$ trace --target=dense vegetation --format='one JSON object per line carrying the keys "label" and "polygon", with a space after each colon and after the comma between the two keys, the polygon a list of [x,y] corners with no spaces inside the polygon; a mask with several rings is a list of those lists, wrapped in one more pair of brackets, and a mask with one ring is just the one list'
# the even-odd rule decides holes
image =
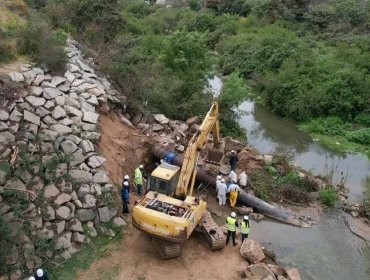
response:
{"label": "dense vegetation", "polygon": [[[129,97],[133,106],[153,112],[160,112],[174,118],[184,118],[205,112],[209,106],[212,96],[203,92],[208,78],[214,73],[219,73],[237,82],[226,83],[219,100],[223,109],[223,121],[228,133],[240,134],[240,130],[233,120],[236,114],[229,110],[247,96],[253,95],[273,111],[285,117],[304,123],[302,127],[310,132],[340,137],[345,141],[368,145],[370,141],[370,103],[369,99],[370,75],[370,4],[369,0],[331,0],[313,4],[306,0],[209,0],[206,7],[198,0],[189,1],[189,7],[169,9],[135,0],[29,0],[27,4],[48,15],[54,29],[70,33],[92,49],[102,69],[107,72]],[[26,48],[36,60],[39,58]],[[54,34],[55,41],[61,37]]]}

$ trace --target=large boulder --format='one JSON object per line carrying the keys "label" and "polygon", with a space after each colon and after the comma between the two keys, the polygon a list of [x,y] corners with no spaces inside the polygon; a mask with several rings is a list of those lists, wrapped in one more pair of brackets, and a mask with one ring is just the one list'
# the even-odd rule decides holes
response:
{"label": "large boulder", "polygon": [[59,219],[65,220],[69,218],[71,213],[70,207],[69,209],[67,206],[62,206],[58,208],[57,207],[56,213],[56,217]]}
{"label": "large boulder", "polygon": [[226,137],[224,138],[225,144],[225,150],[230,151],[232,150],[239,151],[245,147],[245,144],[241,142],[230,137]]}
{"label": "large boulder", "polygon": [[84,112],[83,119],[82,117],[83,121],[90,123],[96,124],[98,120],[99,116],[99,114],[93,112],[87,111],[88,112]]}
{"label": "large boulder", "polygon": [[97,199],[92,195],[90,194],[86,194],[83,198],[83,207],[86,208],[92,208],[96,206]]}
{"label": "large boulder", "polygon": [[128,224],[120,217],[114,217],[112,221],[114,225],[120,227],[125,226]]}
{"label": "large boulder", "polygon": [[265,279],[265,278],[269,279],[276,280],[276,278],[273,272],[269,269],[267,265],[263,263],[259,263],[257,264],[253,264],[247,267],[247,270],[251,272],[252,276],[252,279]]}
{"label": "large boulder", "polygon": [[65,220],[60,220],[62,221],[58,221],[52,224],[52,226],[57,234],[61,234],[65,229],[65,226],[66,224]]}
{"label": "large boulder", "polygon": [[66,249],[70,247],[71,245],[71,241],[72,233],[70,232],[65,232],[58,238],[57,239],[55,247],[55,249]]}
{"label": "large boulder", "polygon": [[0,109],[0,120],[3,121],[7,121],[9,118],[9,113],[6,111],[2,109]]}
{"label": "large boulder", "polygon": [[79,182],[91,182],[93,179],[93,177],[91,173],[87,171],[75,169],[73,169],[69,171],[69,174],[72,178],[73,179]]}
{"label": "large boulder", "polygon": [[101,166],[106,160],[106,159],[100,156],[96,156],[94,155],[92,156],[88,159],[87,164],[92,168],[97,168]]}
{"label": "large boulder", "polygon": [[51,130],[56,132],[57,134],[62,135],[66,135],[72,132],[72,129],[70,127],[60,124],[54,124],[56,125],[51,125],[50,128]]}
{"label": "large boulder", "polygon": [[81,149],[77,149],[73,154],[70,161],[70,165],[73,166],[83,163],[85,160],[85,156],[84,156],[82,151]]}
{"label": "large boulder", "polygon": [[57,205],[61,205],[65,203],[70,201],[71,199],[71,195],[66,193],[62,193],[57,197],[58,198],[54,200],[54,203]]}
{"label": "large boulder", "polygon": [[109,182],[109,178],[108,177],[107,172],[103,171],[100,171],[96,173],[93,178],[93,182],[96,183],[101,184],[105,184]]}
{"label": "large boulder", "polygon": [[46,207],[46,213],[44,218],[43,216],[43,220],[47,221],[51,221],[55,219],[55,210],[49,205],[47,206]]}
{"label": "large boulder", "polygon": [[22,82],[24,81],[24,77],[21,73],[17,72],[11,72],[8,74],[11,80],[15,82]]}
{"label": "large boulder", "polygon": [[24,120],[34,124],[38,126],[40,125],[40,117],[26,110],[24,110],[23,114]]}
{"label": "large boulder", "polygon": [[66,117],[66,113],[64,109],[60,106],[56,106],[53,110],[52,113],[52,117],[57,120],[62,118]]}
{"label": "large boulder", "polygon": [[260,244],[256,241],[251,239],[245,239],[240,249],[240,253],[242,257],[247,259],[249,261],[254,264],[259,263],[265,258],[265,256]]}
{"label": "large boulder", "polygon": [[51,199],[58,196],[60,192],[56,186],[52,183],[48,184],[44,189],[44,197],[47,199]]}
{"label": "large boulder", "polygon": [[195,124],[199,124],[200,122],[200,120],[198,116],[194,116],[196,117],[192,117],[186,120],[186,124],[190,127]]}
{"label": "large boulder", "polygon": [[83,140],[79,143],[79,147],[86,153],[90,152],[94,152],[95,150],[94,145],[91,141],[87,140]]}
{"label": "large boulder", "polygon": [[97,234],[96,230],[92,221],[88,221],[86,225],[87,225],[87,235],[91,237],[96,237],[97,235]]}
{"label": "large boulder", "polygon": [[76,219],[72,219],[68,222],[67,227],[67,229],[73,232],[79,232],[83,233],[84,232],[81,222],[79,220],[75,218]]}
{"label": "large boulder", "polygon": [[31,95],[25,98],[30,104],[36,108],[45,104],[46,102],[46,100],[45,99],[41,97],[36,97]]}
{"label": "large boulder", "polygon": [[104,222],[102,223],[108,222],[111,218],[111,214],[108,208],[108,207],[105,206],[105,207],[98,208],[99,218],[100,218],[100,222]]}
{"label": "large boulder", "polygon": [[169,120],[170,119],[166,118],[163,114],[154,114],[154,117],[156,121],[162,125],[168,124]]}
{"label": "large boulder", "polygon": [[70,154],[76,151],[77,149],[77,145],[75,143],[70,140],[66,140],[61,143],[61,147],[64,153],[66,154]]}
{"label": "large boulder", "polygon": [[85,235],[78,232],[74,232],[73,235],[73,240],[78,243],[89,243],[90,240]]}
{"label": "large boulder", "polygon": [[284,269],[281,267],[277,265],[273,264],[267,264],[268,268],[275,274],[275,276],[283,275],[284,273]]}
{"label": "large boulder", "polygon": [[290,280],[301,280],[300,274],[297,268],[289,268],[291,269],[286,269],[286,272]]}
{"label": "large boulder", "polygon": [[0,143],[10,143],[15,141],[15,136],[11,133],[8,131],[2,131],[4,132],[0,132]]}
{"label": "large boulder", "polygon": [[48,100],[53,99],[54,99],[58,96],[62,95],[63,93],[59,90],[55,88],[44,88],[43,93],[43,97]]}
{"label": "large boulder", "polygon": [[76,212],[76,216],[79,220],[83,222],[90,221],[94,220],[95,216],[95,212],[91,209],[78,209]]}

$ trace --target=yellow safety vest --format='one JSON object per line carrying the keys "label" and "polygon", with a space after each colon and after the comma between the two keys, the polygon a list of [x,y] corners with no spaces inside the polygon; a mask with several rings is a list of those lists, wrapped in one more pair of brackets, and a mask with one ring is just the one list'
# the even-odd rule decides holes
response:
{"label": "yellow safety vest", "polygon": [[142,173],[139,167],[135,170],[135,175],[134,180],[137,185],[143,185],[143,178]]}
{"label": "yellow safety vest", "polygon": [[228,217],[227,220],[227,227],[228,231],[230,231],[235,232],[236,230],[236,219],[232,218],[233,217]]}
{"label": "yellow safety vest", "polygon": [[246,223],[246,222],[243,221],[241,224],[241,233],[244,234],[249,234],[249,227]]}

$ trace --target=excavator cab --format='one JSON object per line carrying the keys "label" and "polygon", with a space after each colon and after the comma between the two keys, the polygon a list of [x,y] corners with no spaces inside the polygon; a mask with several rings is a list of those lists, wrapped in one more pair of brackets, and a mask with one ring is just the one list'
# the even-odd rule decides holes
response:
{"label": "excavator cab", "polygon": [[176,166],[166,163],[162,163],[153,171],[149,177],[148,186],[149,186],[149,190],[170,196],[175,192],[176,187],[178,183],[180,167]]}

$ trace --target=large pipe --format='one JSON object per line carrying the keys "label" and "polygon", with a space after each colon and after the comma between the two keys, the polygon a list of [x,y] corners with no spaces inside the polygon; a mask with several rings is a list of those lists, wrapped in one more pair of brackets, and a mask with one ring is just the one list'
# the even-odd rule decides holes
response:
{"label": "large pipe", "polygon": [[[276,206],[270,204],[258,198],[257,197],[242,190],[241,189],[237,200],[242,204],[246,206],[252,207],[259,212],[264,215],[277,220],[293,225],[303,227],[309,227],[309,225],[305,222],[296,217],[295,215],[287,211]],[[207,174],[204,170],[198,168],[197,173],[196,179],[199,181],[204,183],[211,187],[215,187],[215,179]],[[159,159],[163,159],[170,151],[166,150],[159,146],[155,146],[152,150],[153,155]],[[181,167],[183,162],[183,158],[179,155],[178,155],[171,160],[171,164]]]}

